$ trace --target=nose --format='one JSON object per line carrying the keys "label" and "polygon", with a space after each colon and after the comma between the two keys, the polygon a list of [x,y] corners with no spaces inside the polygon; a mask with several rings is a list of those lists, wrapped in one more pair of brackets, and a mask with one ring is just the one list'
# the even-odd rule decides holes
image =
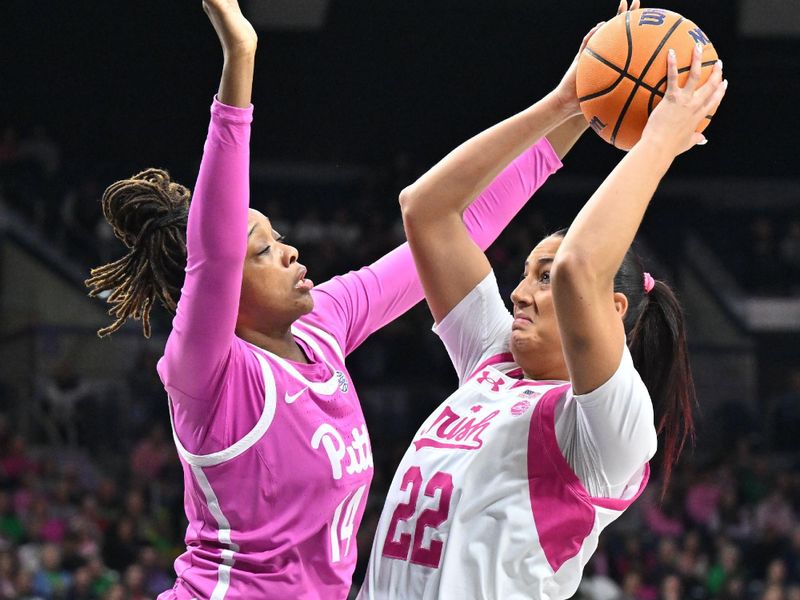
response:
{"label": "nose", "polygon": [[530,306],[533,300],[525,280],[524,278],[511,293],[511,300],[514,305],[522,307]]}
{"label": "nose", "polygon": [[283,248],[282,257],[284,266],[288,267],[289,266],[297,261],[299,254],[298,250],[292,246],[287,244],[283,244]]}

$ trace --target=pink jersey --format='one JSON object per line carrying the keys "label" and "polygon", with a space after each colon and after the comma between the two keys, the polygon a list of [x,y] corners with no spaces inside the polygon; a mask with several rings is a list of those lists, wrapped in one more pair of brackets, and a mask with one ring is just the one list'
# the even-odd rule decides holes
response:
{"label": "pink jersey", "polygon": [[[363,513],[373,470],[371,448],[358,398],[344,360],[369,334],[400,315],[423,298],[407,245],[401,246],[368,267],[328,281],[313,290],[314,310],[295,323],[291,330],[311,364],[288,361],[241,340],[235,333],[247,233],[249,139],[252,110],[229,107],[215,101],[203,158],[188,220],[186,279],[167,346],[157,369],[168,393],[174,437],[184,471],[187,551],[176,560],[177,580],[173,589],[159,595],[159,599],[339,599],[347,597],[356,560],[355,536]],[[485,249],[530,196],[561,163],[544,140],[519,157],[464,214],[473,238]]]}

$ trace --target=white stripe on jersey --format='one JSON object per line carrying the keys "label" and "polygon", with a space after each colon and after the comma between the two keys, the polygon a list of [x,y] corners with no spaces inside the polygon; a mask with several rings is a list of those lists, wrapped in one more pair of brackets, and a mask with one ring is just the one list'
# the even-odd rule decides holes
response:
{"label": "white stripe on jersey", "polygon": [[228,547],[222,550],[220,563],[218,567],[217,583],[209,600],[223,600],[229,588],[232,568],[235,562],[234,553],[239,550],[239,546],[232,542],[230,525],[229,521],[222,511],[217,497],[211,485],[201,467],[192,465],[191,469],[205,497],[208,508],[217,523],[218,535],[218,541]]}
{"label": "white stripe on jersey", "polygon": [[173,413],[172,400],[168,398],[170,422],[174,441],[180,455],[190,466],[205,467],[217,465],[237,457],[254,445],[267,431],[273,420],[276,408],[276,390],[275,381],[271,369],[265,359],[256,352],[254,352],[263,372],[265,389],[265,401],[263,410],[259,419],[252,429],[244,437],[225,449],[212,453],[203,455],[190,453],[182,444],[176,432]]}

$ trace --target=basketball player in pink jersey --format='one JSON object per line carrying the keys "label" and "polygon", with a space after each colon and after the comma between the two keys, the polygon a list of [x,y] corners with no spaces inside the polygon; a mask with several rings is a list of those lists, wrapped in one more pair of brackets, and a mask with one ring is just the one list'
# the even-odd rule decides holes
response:
{"label": "basketball player in pink jersey", "polygon": [[[624,158],[579,213],[568,230],[544,238],[525,259],[522,280],[511,295],[513,314],[506,310],[488,260],[469,238],[460,215],[472,199],[511,159],[546,132],[542,117],[559,101],[551,96],[461,145],[400,195],[405,229],[436,326],[458,373],[460,387],[421,425],[392,482],[378,527],[360,600],[480,600],[567,599],[576,592],[584,566],[598,544],[599,533],[637,498],[649,479],[649,461],[656,451],[658,432],[665,436],[665,478],[691,428],[694,397],[680,306],[668,286],[645,273],[630,247],[655,189],[677,155],[706,140],[694,130],[706,115],[714,113],[727,88],[719,63],[706,84],[700,87],[701,49],[697,49],[686,86],[680,88],[674,52],[668,59],[669,81],[665,99],[652,113],[641,141]],[[580,112],[577,100],[561,107],[565,119]]]}
{"label": "basketball player in pink jersey", "polygon": [[[224,64],[219,91],[211,106],[211,121],[192,203],[189,191],[155,168],[109,186],[103,197],[104,214],[130,252],[122,259],[94,270],[88,282],[94,295],[107,291],[116,321],[100,334],[112,333],[129,317],[140,318],[149,336],[149,309],[158,301],[176,314],[158,371],[168,393],[174,439],[184,471],[187,551],[176,560],[177,582],[159,599],[341,599],[347,597],[356,560],[355,536],[363,513],[373,470],[371,447],[358,399],[344,360],[368,335],[399,316],[424,297],[406,244],[371,265],[314,287],[294,248],[285,243],[264,215],[248,209],[249,141],[252,114],[251,91],[257,36],[234,0],[207,0],[203,5],[222,43]],[[533,144],[500,174],[464,215],[470,235],[481,248],[486,248],[533,193],[561,163],[559,159],[587,127],[581,117],[563,123],[558,110],[542,118],[551,124],[549,138]]]}

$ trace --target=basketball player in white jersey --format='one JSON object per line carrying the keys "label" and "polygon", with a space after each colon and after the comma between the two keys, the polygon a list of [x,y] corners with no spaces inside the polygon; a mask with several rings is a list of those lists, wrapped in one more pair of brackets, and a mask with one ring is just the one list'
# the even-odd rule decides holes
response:
{"label": "basketball player in white jersey", "polygon": [[[547,134],[540,116],[559,100],[553,95],[463,144],[402,193],[400,200],[406,232],[435,322],[458,374],[460,386],[419,428],[392,482],[376,535],[360,600],[478,600],[567,599],[577,590],[583,568],[597,546],[599,533],[637,498],[649,479],[649,461],[656,452],[658,433],[664,437],[664,480],[692,427],[693,391],[680,305],[667,285],[645,273],[630,247],[655,189],[677,155],[706,140],[694,130],[706,115],[714,113],[728,87],[718,63],[706,85],[698,86],[701,68],[700,52],[695,52],[688,82],[680,88],[675,55],[668,58],[669,83],[665,98],[652,114],[640,142],[624,158],[579,213],[568,230],[544,238],[524,261],[523,278],[512,294],[513,315],[505,307],[488,260],[468,236],[461,215],[470,202],[506,164],[538,138]],[[560,106],[565,119],[579,112],[577,100]]]}

